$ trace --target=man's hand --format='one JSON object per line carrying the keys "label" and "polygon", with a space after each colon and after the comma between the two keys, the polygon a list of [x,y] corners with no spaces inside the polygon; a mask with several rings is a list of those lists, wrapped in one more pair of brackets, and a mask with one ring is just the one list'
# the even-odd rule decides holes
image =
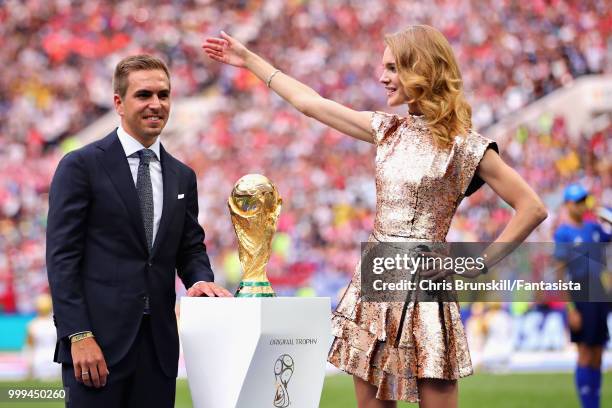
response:
{"label": "man's hand", "polygon": [[187,296],[194,297],[202,296],[215,297],[233,297],[233,295],[223,287],[219,286],[212,282],[205,282],[201,281],[194,284],[187,292]]}
{"label": "man's hand", "polygon": [[109,373],[104,357],[100,348],[94,338],[91,337],[71,343],[71,352],[74,369],[74,374],[77,381],[82,383],[89,387],[93,386],[96,388],[104,387],[107,381],[107,377]]}

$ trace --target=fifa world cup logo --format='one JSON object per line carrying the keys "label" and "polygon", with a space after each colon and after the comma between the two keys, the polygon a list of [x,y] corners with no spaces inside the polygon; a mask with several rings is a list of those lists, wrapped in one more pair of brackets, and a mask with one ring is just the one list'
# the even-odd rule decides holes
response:
{"label": "fifa world cup logo", "polygon": [[276,390],[274,400],[274,406],[278,408],[284,408],[289,407],[290,401],[287,387],[294,370],[294,362],[292,357],[287,354],[283,354],[275,362],[274,370],[276,381]]}
{"label": "fifa world cup logo", "polygon": [[244,273],[235,297],[270,297],[275,295],[266,275],[266,265],[270,257],[271,249],[271,242],[276,229],[277,221],[281,210],[282,200],[274,184],[265,176],[257,174],[248,174],[239,179],[236,183],[229,198],[228,203],[232,221],[239,245],[239,259]]}

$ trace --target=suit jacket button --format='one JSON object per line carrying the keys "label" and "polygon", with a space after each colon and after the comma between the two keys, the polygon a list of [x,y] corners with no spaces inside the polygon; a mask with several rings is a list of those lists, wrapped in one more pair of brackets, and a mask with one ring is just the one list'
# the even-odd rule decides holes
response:
{"label": "suit jacket button", "polygon": [[153,266],[152,262],[148,262],[148,266],[151,267]]}

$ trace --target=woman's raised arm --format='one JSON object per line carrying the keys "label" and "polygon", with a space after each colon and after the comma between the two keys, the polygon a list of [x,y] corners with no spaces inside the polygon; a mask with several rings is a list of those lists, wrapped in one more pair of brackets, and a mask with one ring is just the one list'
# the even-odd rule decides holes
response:
{"label": "woman's raised arm", "polygon": [[271,89],[301,112],[347,135],[372,143],[374,142],[370,125],[372,112],[354,110],[331,100],[324,98],[311,88],[288,75],[277,70],[260,56],[249,50],[240,42],[222,31],[221,38],[213,37],[207,38],[203,46],[204,51],[211,59],[238,67],[246,68],[268,85]]}

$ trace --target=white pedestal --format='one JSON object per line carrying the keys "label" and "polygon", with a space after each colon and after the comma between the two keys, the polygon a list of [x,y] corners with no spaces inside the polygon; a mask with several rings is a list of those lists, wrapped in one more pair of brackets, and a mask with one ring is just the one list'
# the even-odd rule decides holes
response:
{"label": "white pedestal", "polygon": [[330,298],[208,298],[182,297],[181,302],[179,330],[194,408],[315,408],[319,406],[331,333],[330,320]]}

